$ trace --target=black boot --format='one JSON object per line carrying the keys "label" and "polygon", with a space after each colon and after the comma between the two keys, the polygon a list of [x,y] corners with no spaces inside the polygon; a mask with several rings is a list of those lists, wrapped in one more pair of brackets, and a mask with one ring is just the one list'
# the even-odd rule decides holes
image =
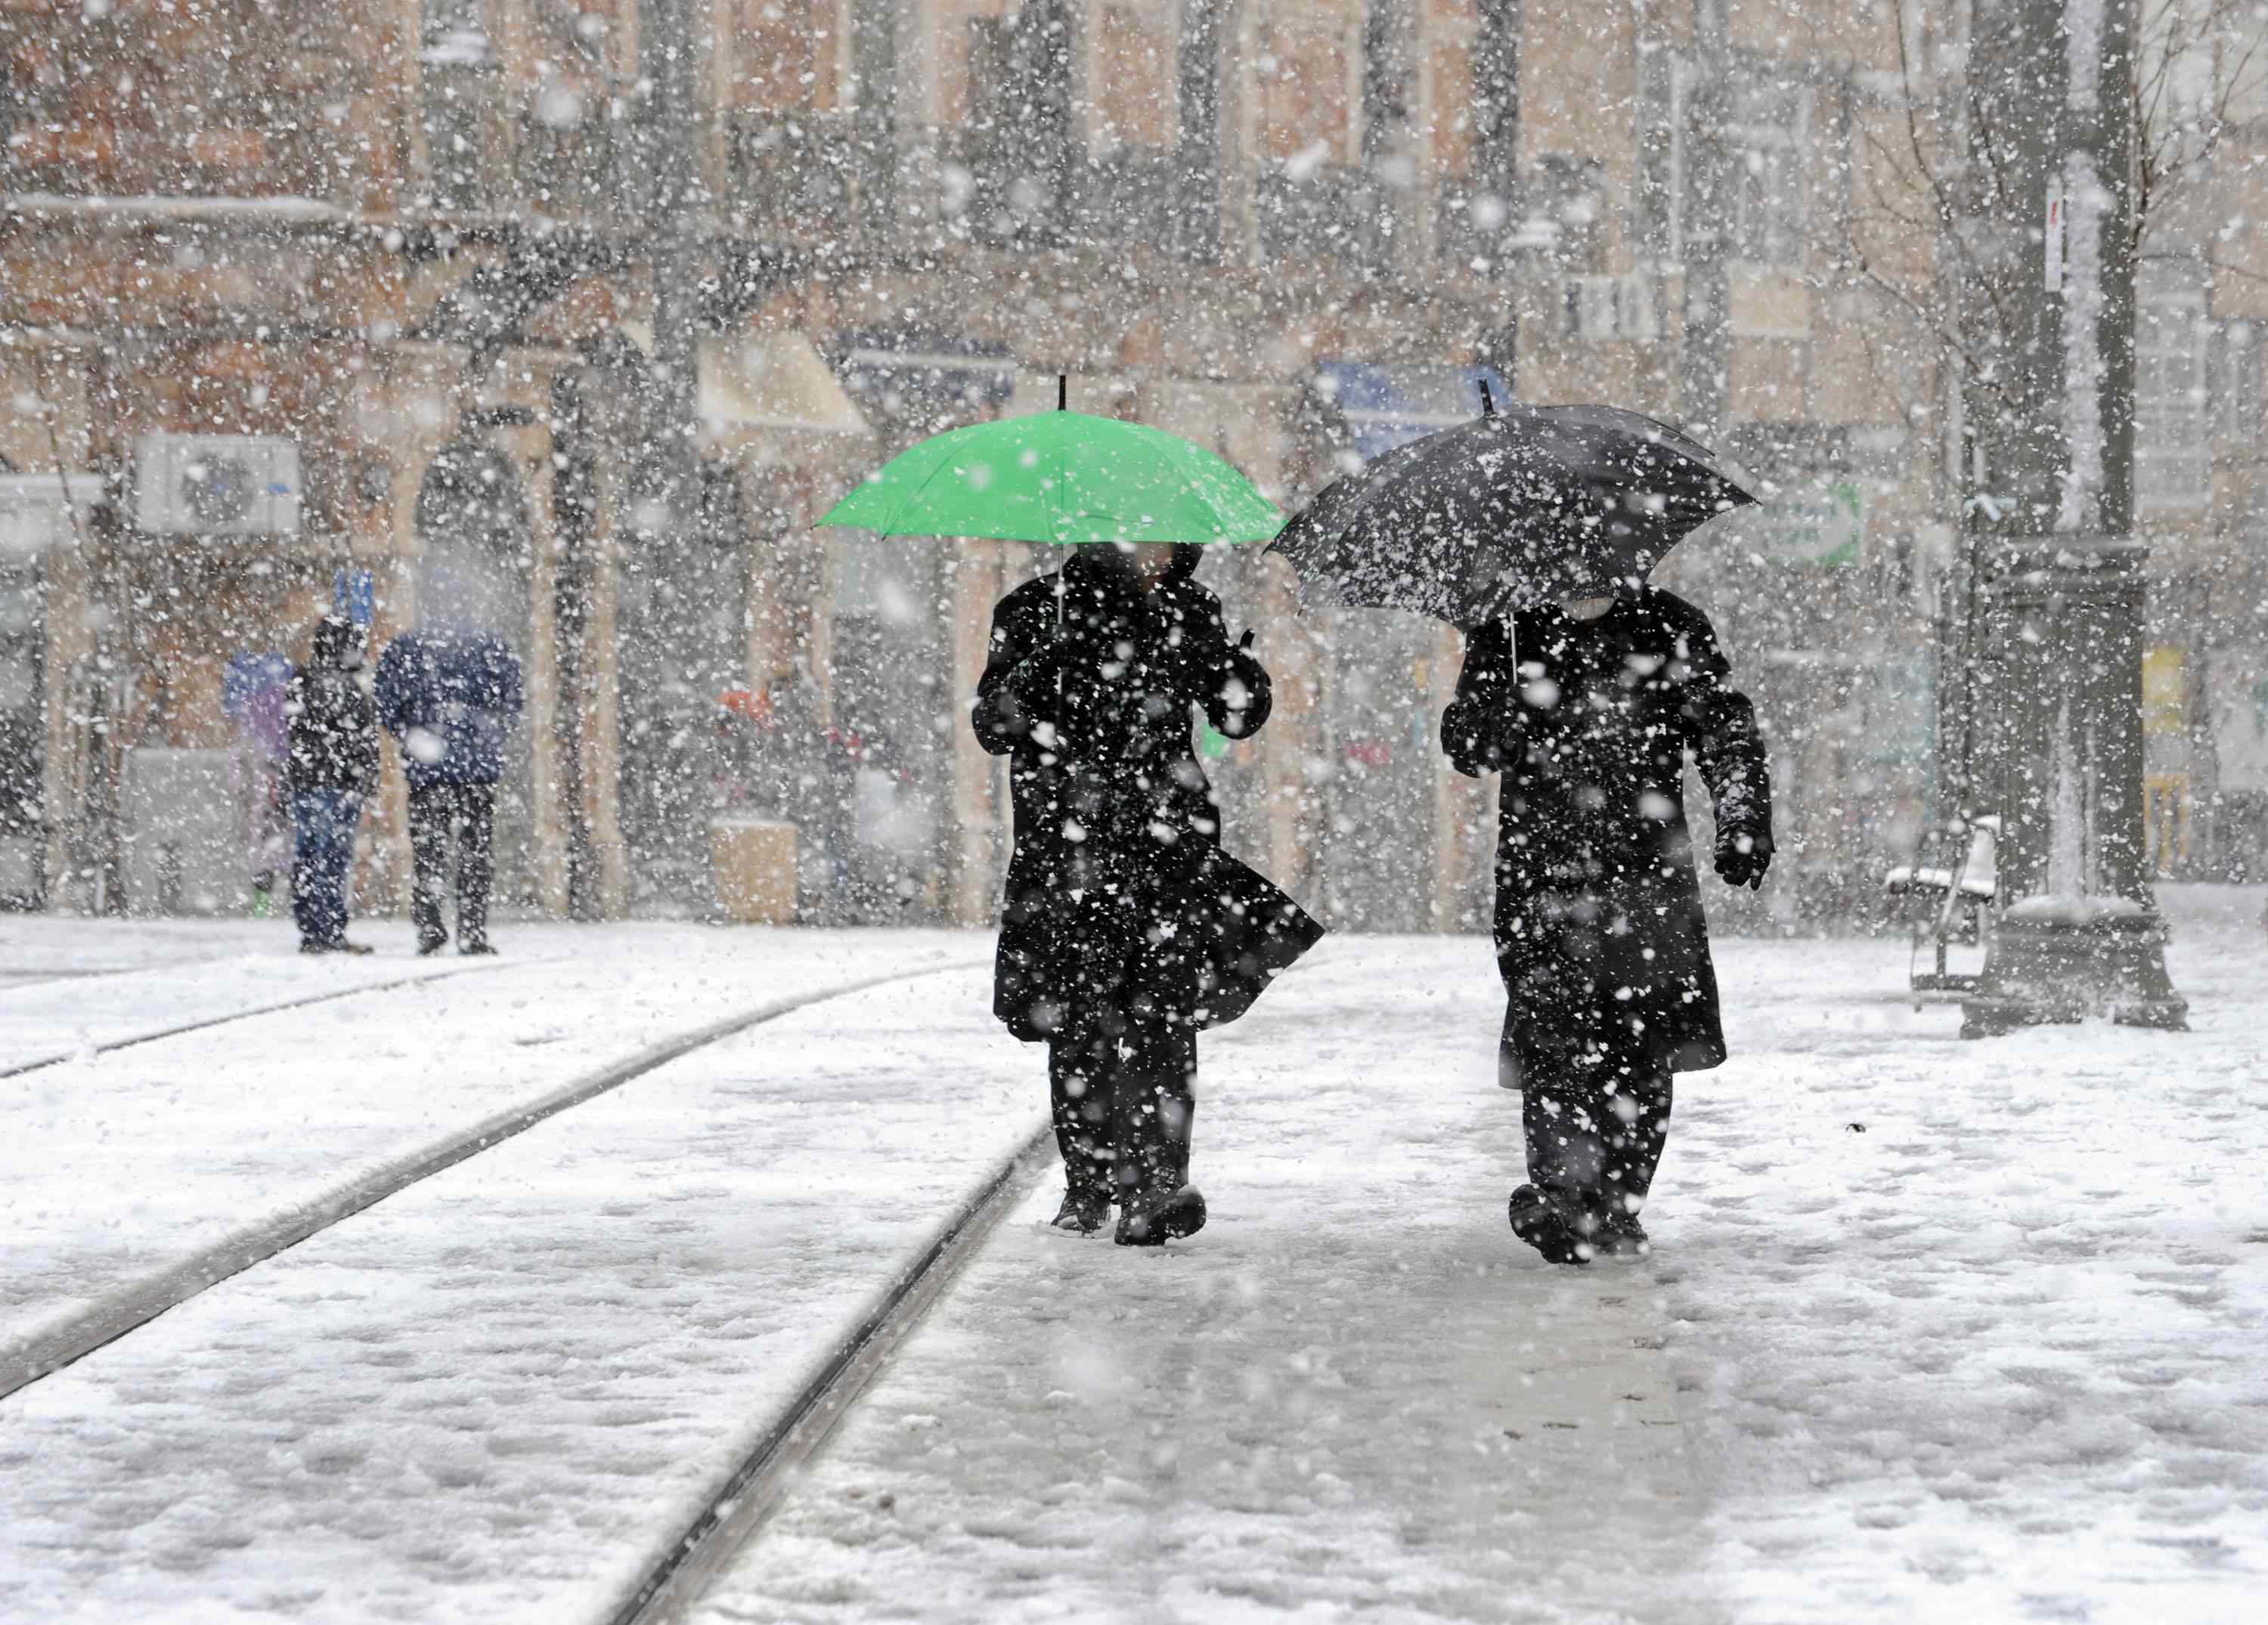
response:
{"label": "black boot", "polygon": [[1637,1216],[1611,1206],[1593,1240],[1602,1256],[1623,1258],[1642,1258],[1651,1254],[1650,1239]]}
{"label": "black boot", "polygon": [[1067,1190],[1058,1211],[1051,1222],[1053,1227],[1075,1233],[1088,1234],[1099,1231],[1108,1220],[1110,1202],[1107,1190],[1074,1187]]}
{"label": "black boot", "polygon": [[1166,1241],[1194,1234],[1204,1228],[1208,1216],[1204,1197],[1194,1187],[1183,1185],[1177,1189],[1161,1190],[1136,1197],[1123,1206],[1115,1238],[1117,1246],[1162,1246]]}
{"label": "black boot", "polygon": [[1508,1204],[1511,1226],[1516,1235],[1553,1264],[1584,1265],[1599,1251],[1590,1237],[1598,1226],[1581,1204],[1565,1193],[1550,1191],[1525,1183],[1513,1192]]}

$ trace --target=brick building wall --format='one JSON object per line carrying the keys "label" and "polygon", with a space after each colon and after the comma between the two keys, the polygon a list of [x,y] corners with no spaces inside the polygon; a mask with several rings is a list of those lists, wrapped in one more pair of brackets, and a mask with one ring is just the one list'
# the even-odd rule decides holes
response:
{"label": "brick building wall", "polygon": [[[1489,0],[714,0],[694,8],[703,64],[699,153],[716,246],[703,452],[733,492],[748,684],[814,673],[828,717],[877,705],[834,680],[873,616],[862,593],[915,592],[922,623],[894,630],[920,670],[888,718],[938,826],[913,907],[968,920],[989,910],[1005,842],[1000,771],[957,727],[991,597],[1042,562],[1015,546],[910,552],[881,566],[808,525],[858,473],[923,431],[1046,401],[1059,373],[1090,408],[1141,416],[1221,450],[1289,505],[1329,478],[1351,430],[1329,394],[1335,367],[1377,366],[1418,397],[1488,365],[1533,401],[1603,399],[1696,423],[1685,326],[1695,276],[1723,277],[1727,376],[1711,434],[1783,496],[1774,517],[1681,558],[1671,575],[1718,615],[1771,722],[1793,835],[1782,911],[1857,910],[1933,796],[1929,739],[1906,716],[1955,549],[1944,358],[1911,320],[1942,270],[1894,161],[1911,87],[1896,6],[1739,5],[1697,35],[1691,6]],[[219,545],[107,521],[88,547],[43,562],[48,901],[82,905],[84,720],[71,700],[104,660],[136,677],[110,747],[225,748],[220,673],[241,649],[296,649],[339,567],[373,573],[381,636],[415,622],[435,468],[476,453],[512,472],[532,695],[515,897],[548,912],[689,906],[686,876],[650,857],[652,742],[692,679],[631,658],[662,554],[641,529],[639,377],[649,324],[637,8],[627,0],[286,0],[1,2],[0,451],[18,469],[92,468],[130,487],[136,440],[152,430],[282,437],[298,445],[306,489],[299,537]],[[1235,614],[1259,623],[1284,695],[1278,724],[1220,764],[1234,839],[1346,923],[1416,929],[1472,923],[1484,901],[1485,793],[1445,772],[1425,737],[1456,668],[1454,636],[1371,618],[1296,620],[1278,567],[1241,557],[1213,564]],[[2257,403],[2213,444],[2209,502],[2159,517],[2168,580],[2227,594],[2251,557]],[[1690,260],[1695,86],[1719,81],[1732,180],[1721,254]],[[400,784],[392,768],[364,897],[397,898],[404,878]],[[2262,283],[2208,276],[2211,320],[2250,321]],[[1414,857],[1385,865],[1366,856],[1387,812]]]}

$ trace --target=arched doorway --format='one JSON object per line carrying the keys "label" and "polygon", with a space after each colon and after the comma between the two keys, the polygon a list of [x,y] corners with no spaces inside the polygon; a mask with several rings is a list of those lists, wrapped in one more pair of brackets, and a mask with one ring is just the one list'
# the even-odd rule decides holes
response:
{"label": "arched doorway", "polygon": [[618,815],[628,862],[630,907],[641,914],[704,914],[716,907],[708,848],[708,823],[718,805],[722,769],[718,731],[718,701],[724,691],[747,685],[749,531],[737,476],[728,466],[702,465],[698,515],[682,534],[640,528],[619,555],[616,567],[617,697],[620,735]]}
{"label": "arched doorway", "polygon": [[[417,586],[417,627],[421,632],[488,631],[501,638],[528,670],[532,651],[530,617],[534,558],[533,529],[521,483],[504,452],[477,441],[459,441],[438,452],[423,477],[415,512],[415,526],[421,546]],[[504,774],[497,790],[494,900],[505,906],[537,906],[531,731],[524,717],[508,736]]]}

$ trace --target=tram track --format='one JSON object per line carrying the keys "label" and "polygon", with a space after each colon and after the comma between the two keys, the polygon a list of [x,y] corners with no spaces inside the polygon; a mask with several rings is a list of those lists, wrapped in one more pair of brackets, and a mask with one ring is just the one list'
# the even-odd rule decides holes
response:
{"label": "tram track", "polygon": [[640,1574],[636,1584],[605,1616],[606,1625],[667,1625],[684,1619],[711,1577],[757,1536],[803,1465],[816,1454],[895,1352],[909,1336],[1005,1215],[1022,1201],[1055,1157],[1053,1129],[1044,1121],[966,1198],[869,1306],[853,1328],[820,1359],[812,1375],[740,1457],[728,1474]]}
{"label": "tram track", "polygon": [[[158,1319],[170,1310],[391,1197],[561,1114],[707,1047],[800,1011],[880,987],[976,968],[983,962],[973,960],[887,972],[821,989],[766,1001],[659,1041],[622,1060],[576,1076],[534,1100],[524,1100],[387,1160],[314,1197],[269,1214],[0,1350],[0,1400],[12,1394]],[[139,1035],[108,1047],[120,1048],[351,994],[343,991],[181,1026],[168,1034]],[[378,991],[396,982],[360,987],[350,993]],[[414,983],[436,979],[430,976],[402,979]]]}
{"label": "tram track", "polygon": [[[506,967],[507,961],[481,959],[472,963],[433,968],[387,980],[305,994],[126,1035],[85,1047],[70,1048],[0,1066],[0,1079],[13,1077],[55,1066],[86,1055],[109,1054],[267,1015],[306,1008],[372,993],[385,992]],[[120,971],[101,971],[73,974],[69,980],[78,981],[140,974],[145,967]],[[519,961],[522,967],[542,960]]]}

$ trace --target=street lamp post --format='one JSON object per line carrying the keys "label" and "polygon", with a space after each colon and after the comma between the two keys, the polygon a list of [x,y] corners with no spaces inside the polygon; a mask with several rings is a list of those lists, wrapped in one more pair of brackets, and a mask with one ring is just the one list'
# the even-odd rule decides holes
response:
{"label": "street lamp post", "polygon": [[2136,0],[1979,0],[1970,50],[1978,132],[1992,150],[1972,161],[1963,297],[1967,504],[1985,621],[1975,673],[1982,749],[1972,793],[2002,820],[1999,915],[1983,974],[1963,1004],[1965,1037],[2102,1012],[2136,1025],[2182,1028],[2187,1007],[2169,980],[2144,853],[2140,674],[2146,546],[2133,536],[2133,451]]}
{"label": "street lamp post", "polygon": [[639,40],[640,75],[647,104],[643,155],[651,202],[652,303],[652,424],[658,433],[647,450],[654,463],[652,492],[663,514],[660,526],[673,541],[681,541],[696,518],[697,505],[697,331],[701,251],[699,217],[704,200],[697,136],[696,48],[692,0],[642,0]]}

